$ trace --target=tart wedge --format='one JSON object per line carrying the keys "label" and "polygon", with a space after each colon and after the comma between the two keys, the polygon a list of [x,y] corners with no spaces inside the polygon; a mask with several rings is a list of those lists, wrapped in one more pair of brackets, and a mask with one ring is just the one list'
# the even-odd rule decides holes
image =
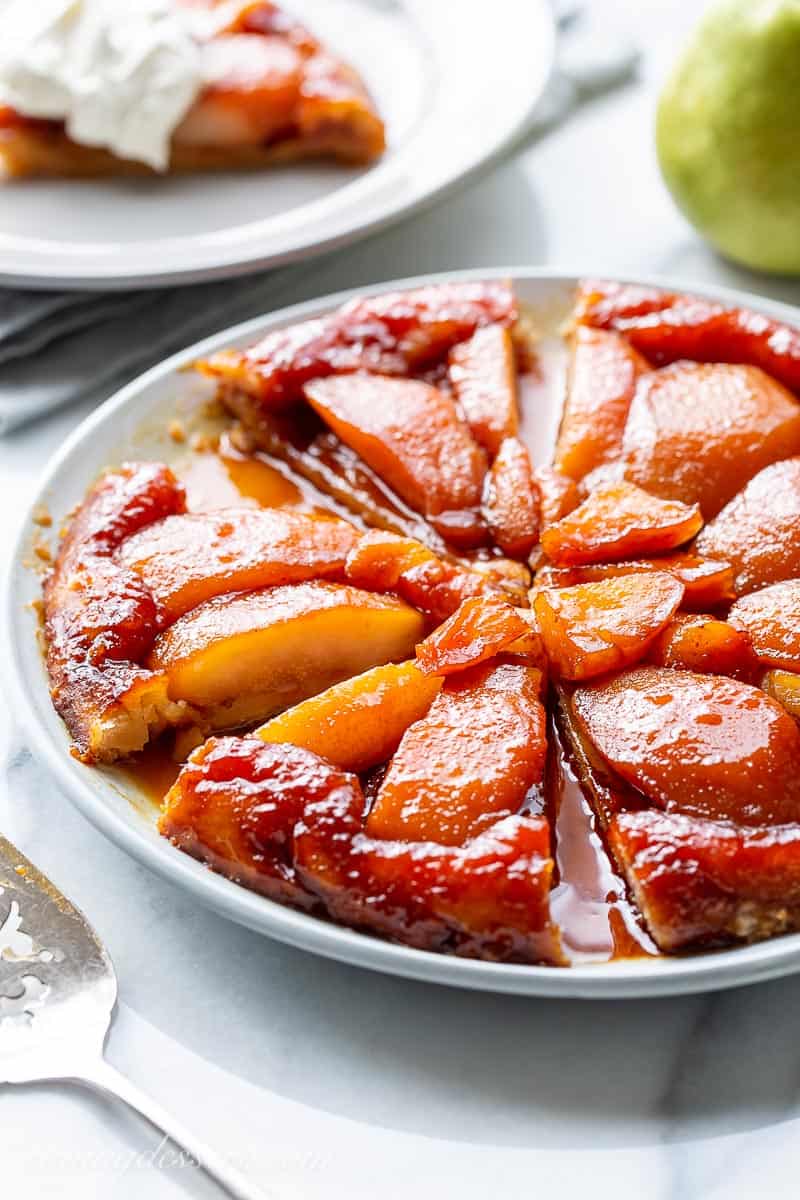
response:
{"label": "tart wedge", "polygon": [[[331,158],[351,164],[367,164],[380,157],[385,147],[384,125],[358,73],[270,0],[174,0],[176,9],[208,8],[211,17],[202,37],[198,34],[205,85],[173,132],[168,172],[247,170],[309,158]],[[152,174],[152,168],[143,162],[119,157],[109,149],[75,141],[60,121],[32,118],[7,106],[0,108],[0,161],[8,177],[87,177]]]}

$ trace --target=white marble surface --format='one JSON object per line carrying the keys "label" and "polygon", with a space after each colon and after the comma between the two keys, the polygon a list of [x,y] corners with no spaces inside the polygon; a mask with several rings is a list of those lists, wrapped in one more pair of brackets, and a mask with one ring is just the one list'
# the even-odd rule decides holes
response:
{"label": "white marble surface", "polygon": [[[9,714],[7,771],[0,796],[0,825],[94,920],[117,965],[122,999],[108,1046],[109,1059],[243,1165],[277,1198],[478,1197],[502,1188],[505,1195],[703,1200],[795,1197],[800,1157],[800,1053],[795,1005],[800,1006],[800,978],[704,997],[638,1002],[551,1002],[476,995],[375,976],[273,944],[192,906],[180,892],[154,878],[105,841],[77,815],[15,734]],[[749,277],[716,261],[675,214],[659,181],[652,150],[652,110],[659,74],[698,7],[685,0],[604,0],[641,40],[646,54],[639,82],[587,105],[562,126],[441,208],[321,264],[285,297],[290,300],[363,282],[458,266],[539,263],[603,272],[662,272],[690,281],[727,281],[800,302],[800,285]],[[0,1088],[0,1142],[4,1194],[166,1200],[219,1195],[195,1170],[172,1168],[158,1158],[158,1138],[134,1117],[75,1088]],[[48,455],[83,414],[74,409],[0,443],[0,505],[5,546]]]}

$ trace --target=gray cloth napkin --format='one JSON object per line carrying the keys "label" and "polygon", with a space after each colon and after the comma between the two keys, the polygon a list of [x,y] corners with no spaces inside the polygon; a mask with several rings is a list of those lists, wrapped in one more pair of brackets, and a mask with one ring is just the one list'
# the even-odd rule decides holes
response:
{"label": "gray cloth napkin", "polygon": [[29,293],[0,288],[0,436],[58,408],[78,400],[102,400],[133,377],[170,354],[215,331],[276,307],[278,292],[288,272],[284,269],[238,279],[169,289],[153,289],[122,293]]}
{"label": "gray cloth napkin", "polygon": [[[224,327],[281,306],[281,289],[290,275],[294,283],[308,267],[283,269],[221,282],[122,293],[38,292],[0,288],[0,436],[56,409],[79,400],[100,402],[122,385],[164,357]],[[557,9],[561,31],[558,67],[522,141],[542,136],[563,120],[579,103],[628,79],[635,69],[638,53],[620,30],[610,29],[602,13],[562,0]]]}

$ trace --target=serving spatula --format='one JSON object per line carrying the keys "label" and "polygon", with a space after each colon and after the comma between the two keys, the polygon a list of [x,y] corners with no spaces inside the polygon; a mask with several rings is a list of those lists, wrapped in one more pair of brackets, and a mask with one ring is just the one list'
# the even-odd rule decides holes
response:
{"label": "serving spatula", "polygon": [[84,916],[8,841],[0,835],[0,1085],[59,1080],[80,1083],[124,1101],[181,1148],[236,1200],[266,1200],[266,1194],[249,1182],[234,1168],[104,1060],[103,1049],[117,995],[117,982],[111,958]]}

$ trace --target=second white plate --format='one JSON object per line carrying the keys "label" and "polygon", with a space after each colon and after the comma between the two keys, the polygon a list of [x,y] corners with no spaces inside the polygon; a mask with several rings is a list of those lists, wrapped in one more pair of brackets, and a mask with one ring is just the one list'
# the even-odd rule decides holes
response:
{"label": "second white plate", "polygon": [[426,204],[500,154],[524,128],[542,94],[553,64],[555,32],[548,0],[494,0],[490,10],[479,0],[289,0],[286,5],[362,73],[386,122],[390,147],[382,160],[370,169],[355,169],[329,164],[296,164],[248,174],[213,174],[155,179],[74,182],[36,181],[0,184],[0,283],[36,288],[134,288],[224,277],[303,258],[373,232]]}

